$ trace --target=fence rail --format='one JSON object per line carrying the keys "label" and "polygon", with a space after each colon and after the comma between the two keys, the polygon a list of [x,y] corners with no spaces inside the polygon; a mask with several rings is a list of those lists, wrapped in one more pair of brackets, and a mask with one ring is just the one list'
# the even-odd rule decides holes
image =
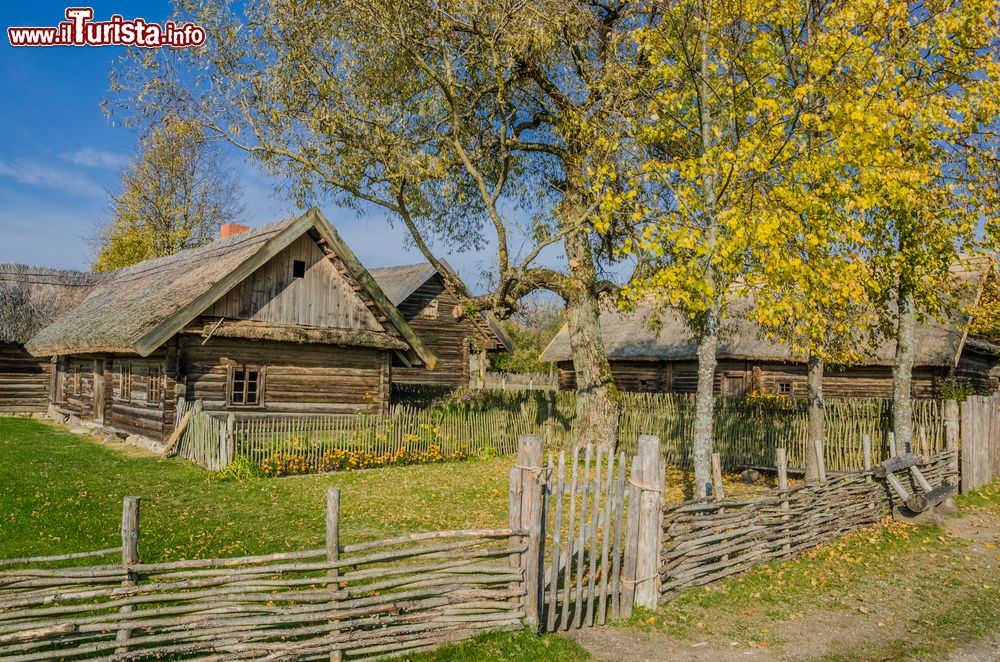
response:
{"label": "fence rail", "polygon": [[110,656],[123,659],[218,654],[246,659],[280,654],[281,659],[330,659],[331,652],[355,659],[372,659],[422,650],[491,630],[520,628],[523,617],[523,568],[511,566],[510,555],[523,553],[523,545],[510,529],[429,532],[349,545],[339,545],[339,490],[328,494],[327,544],[325,548],[247,557],[148,563],[138,561],[138,500],[128,496],[123,513],[123,563],[51,568],[52,557],[15,560],[19,568],[0,571],[0,652],[6,660],[61,660]]}

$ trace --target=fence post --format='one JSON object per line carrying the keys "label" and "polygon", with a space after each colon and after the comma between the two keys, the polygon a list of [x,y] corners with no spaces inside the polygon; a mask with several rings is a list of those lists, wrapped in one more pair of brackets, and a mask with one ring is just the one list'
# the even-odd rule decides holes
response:
{"label": "fence post", "polygon": [[823,443],[822,439],[818,438],[814,440],[814,451],[816,455],[818,478],[820,483],[822,484],[826,483],[827,478],[826,477],[825,463]]}
{"label": "fence post", "polygon": [[712,453],[711,458],[711,466],[713,486],[713,499],[717,501],[724,500],[725,496],[721,467],[721,457],[719,453]]}
{"label": "fence post", "polygon": [[[776,449],[776,461],[778,476],[778,489],[781,494],[782,499],[781,504],[781,511],[789,511],[789,503],[787,495],[788,486],[787,465],[787,458],[786,449],[782,447]],[[786,542],[783,548],[784,553],[790,553],[791,549],[790,544]],[[782,515],[782,521],[788,521],[788,515]]]}
{"label": "fence post", "polygon": [[949,465],[950,472],[955,475],[956,483],[960,483],[959,452],[958,454],[960,432],[959,415],[959,407],[957,401],[948,399],[945,403],[945,449],[950,452],[954,452],[954,456]]}
{"label": "fence post", "polygon": [[[334,562],[339,560],[340,488],[329,487],[326,492],[326,557],[328,562]],[[331,587],[335,595],[339,590],[339,571],[336,567],[328,570],[328,576],[331,580]],[[330,662],[340,662],[343,658],[343,652],[339,648],[331,651],[329,656]],[[330,631],[332,635],[340,634],[338,629]]]}
{"label": "fence post", "polygon": [[662,540],[662,504],[665,467],[659,453],[660,441],[656,435],[641,435],[639,439],[638,452],[633,461],[625,555],[622,603],[622,615],[626,617],[631,614],[632,605],[653,609],[657,607],[659,596],[659,565]]}
{"label": "fence post", "polygon": [[236,419],[234,413],[229,413],[223,429],[222,442],[222,446],[220,456],[220,465],[219,470],[225,469],[232,463],[234,452]]}
{"label": "fence post", "polygon": [[[135,496],[126,496],[123,501],[123,506],[121,526],[122,552],[122,565],[126,572],[126,576],[122,583],[122,587],[134,587],[137,583],[137,575],[130,568],[139,562],[138,548],[139,536],[139,516],[140,498]],[[131,636],[131,629],[119,629],[116,636],[116,642],[123,643],[116,648],[116,654],[128,653],[128,647],[124,644]],[[120,609],[120,613],[129,613],[135,610],[134,605],[125,605]]]}
{"label": "fence post", "polygon": [[511,486],[509,510],[510,528],[526,532],[527,549],[516,562],[523,570],[525,597],[526,624],[529,628],[538,629],[541,619],[543,583],[544,543],[542,524],[544,501],[543,438],[538,435],[524,435],[519,438],[517,462],[511,473]]}

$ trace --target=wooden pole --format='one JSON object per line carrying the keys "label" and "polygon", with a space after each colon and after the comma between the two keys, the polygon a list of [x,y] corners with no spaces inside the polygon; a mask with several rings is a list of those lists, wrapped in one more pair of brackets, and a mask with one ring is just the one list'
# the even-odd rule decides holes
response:
{"label": "wooden pole", "polygon": [[817,467],[819,480],[821,484],[826,482],[827,478],[826,477],[823,443],[822,439],[816,439],[814,442],[814,451],[816,455]]}
{"label": "wooden pole", "polygon": [[[778,489],[782,496],[781,507],[782,511],[789,511],[789,502],[787,496],[788,487],[787,460],[786,448],[776,448],[776,461],[778,476]],[[783,549],[785,553],[790,553],[790,543],[785,543]],[[782,515],[782,521],[788,521],[788,515]]]}
{"label": "wooden pole", "polygon": [[[867,473],[871,472],[872,465],[871,440],[869,434],[864,434],[862,439],[863,461],[863,471]],[[869,474],[866,478],[866,482],[871,483],[871,477]]]}
{"label": "wooden pole", "polygon": [[[137,582],[137,575],[130,569],[139,562],[138,546],[139,538],[139,524],[140,498],[135,496],[126,496],[123,501],[123,506],[121,526],[122,551],[122,565],[128,574],[122,583],[123,587],[135,586]],[[131,629],[119,629],[115,641],[123,643],[116,648],[116,654],[123,654],[128,652],[128,647],[124,644],[131,636]],[[128,613],[134,611],[134,605],[125,605],[120,609],[120,613]]]}
{"label": "wooden pole", "polygon": [[639,497],[638,508],[639,514],[636,565],[635,577],[633,579],[635,586],[634,604],[649,609],[656,609],[659,597],[659,561],[662,538],[662,488],[663,478],[659,453],[660,443],[659,437],[652,435],[640,435],[639,440],[637,460],[641,461],[639,477]]}
{"label": "wooden pole", "polygon": [[[340,488],[331,487],[327,489],[326,498],[326,557],[328,561],[335,562],[339,560],[340,546],[339,542],[340,498]],[[332,580],[330,587],[333,592],[337,593],[339,589],[339,571],[336,567],[328,570],[328,577]],[[341,649],[331,650],[329,656],[330,662],[340,662],[343,658],[343,653]],[[331,635],[337,635],[340,631],[336,629],[331,631]]]}
{"label": "wooden pole", "polygon": [[541,609],[543,602],[542,589],[544,546],[541,529],[543,509],[543,438],[538,435],[523,435],[519,440],[517,464],[521,486],[520,528],[527,531],[527,549],[524,554],[524,570],[526,626],[537,630],[541,621]]}
{"label": "wooden pole", "polygon": [[711,465],[713,485],[713,497],[715,501],[723,500],[725,497],[721,468],[721,457],[719,453],[713,453],[711,457]]}

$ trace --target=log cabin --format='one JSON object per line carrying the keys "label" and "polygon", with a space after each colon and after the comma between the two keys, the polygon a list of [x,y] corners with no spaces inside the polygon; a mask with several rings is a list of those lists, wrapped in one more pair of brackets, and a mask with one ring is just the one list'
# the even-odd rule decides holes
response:
{"label": "log cabin", "polygon": [[[697,343],[680,315],[673,311],[654,316],[650,307],[640,306],[633,314],[608,310],[601,314],[601,329],[616,385],[620,390],[632,392],[695,393],[697,386]],[[724,324],[717,352],[718,363],[714,378],[714,389],[717,396],[740,397],[750,392],[795,397],[807,396],[807,369],[805,357],[797,354],[787,345],[766,338],[749,315],[735,315]],[[1000,384],[1000,345],[967,334],[959,321],[945,322],[927,321],[918,324],[915,335],[916,354],[911,391],[915,398],[937,398],[948,380],[959,380],[982,392],[995,392]],[[859,364],[848,366],[826,366],[823,385],[824,396],[830,398],[863,397],[891,398],[895,341],[887,341],[878,346]],[[573,390],[576,385],[568,334],[564,326],[544,350],[540,360],[558,364],[560,390]]]}
{"label": "log cabin", "polygon": [[49,357],[35,357],[27,352],[24,345],[33,335],[63,312],[77,305],[89,292],[97,278],[94,274],[15,264],[0,264],[0,414],[39,414],[47,411],[52,370]]}
{"label": "log cabin", "polygon": [[297,218],[253,229],[233,224],[223,225],[222,238],[210,244],[108,273],[79,305],[31,338],[26,348],[35,356],[56,356],[56,376],[50,398],[55,417],[88,420],[120,436],[137,435],[160,442],[170,436],[184,402],[201,401],[206,412],[220,417],[232,413],[239,418],[343,414],[387,409],[393,355],[405,365],[435,366],[436,359],[321,213],[314,209]]}
{"label": "log cabin", "polygon": [[396,305],[411,326],[438,360],[438,367],[432,372],[421,366],[406,367],[396,357],[392,370],[393,384],[422,385],[452,389],[469,387],[472,374],[486,370],[489,354],[511,350],[513,344],[490,316],[484,313],[471,319],[460,315],[460,296],[453,286],[428,262],[372,269],[371,273],[392,303]]}

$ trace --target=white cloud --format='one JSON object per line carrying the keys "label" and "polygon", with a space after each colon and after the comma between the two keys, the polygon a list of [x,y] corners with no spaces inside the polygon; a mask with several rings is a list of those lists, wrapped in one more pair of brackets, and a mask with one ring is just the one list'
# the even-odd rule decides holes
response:
{"label": "white cloud", "polygon": [[61,158],[73,164],[86,167],[116,169],[123,167],[128,161],[128,157],[124,155],[103,150],[91,147],[87,147],[74,151],[61,154]]}
{"label": "white cloud", "polygon": [[103,196],[106,192],[98,184],[73,172],[62,170],[42,163],[21,161],[17,162],[9,162],[0,160],[0,176],[10,178],[19,183],[56,189],[69,193],[92,196]]}

